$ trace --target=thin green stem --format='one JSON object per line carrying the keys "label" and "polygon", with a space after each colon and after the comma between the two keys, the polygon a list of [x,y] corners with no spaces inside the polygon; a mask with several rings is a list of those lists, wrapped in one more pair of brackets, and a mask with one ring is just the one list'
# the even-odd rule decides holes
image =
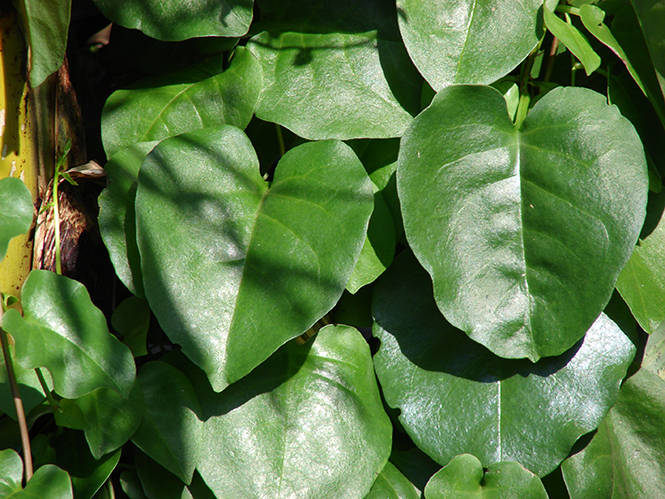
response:
{"label": "thin green stem", "polygon": [[59,201],[58,196],[59,176],[57,171],[53,181],[53,208],[54,230],[55,258],[55,262],[56,272],[58,275],[62,275],[61,260],[60,235]]}
{"label": "thin green stem", "polygon": [[114,488],[110,479],[107,481],[107,485],[110,499],[115,499],[115,495]]}
{"label": "thin green stem", "polygon": [[54,411],[54,412],[61,411],[57,402],[53,397],[40,368],[34,368],[41,386],[45,394],[47,400]]}
{"label": "thin green stem", "polygon": [[[33,474],[32,456],[28,430],[24,410],[9,348],[8,339],[4,330],[0,327],[0,341],[3,353],[5,365],[15,406],[22,444],[23,449],[25,481],[29,481]],[[3,311],[3,307],[0,305],[0,324],[2,321]]]}
{"label": "thin green stem", "polygon": [[282,133],[281,129],[281,125],[275,124],[277,138],[279,146],[280,156],[283,156],[285,153],[285,147]]}
{"label": "thin green stem", "polygon": [[520,95],[518,106],[515,117],[515,125],[519,130],[528,112],[529,105],[530,101],[530,97],[528,92],[521,92]]}
{"label": "thin green stem", "polygon": [[580,16],[580,9],[578,8],[567,5],[558,5],[555,10],[555,12],[560,12],[577,16]]}
{"label": "thin green stem", "polygon": [[555,59],[559,44],[559,40],[557,37],[553,37],[548,58],[546,70],[543,81],[545,82],[549,82],[553,71]]}

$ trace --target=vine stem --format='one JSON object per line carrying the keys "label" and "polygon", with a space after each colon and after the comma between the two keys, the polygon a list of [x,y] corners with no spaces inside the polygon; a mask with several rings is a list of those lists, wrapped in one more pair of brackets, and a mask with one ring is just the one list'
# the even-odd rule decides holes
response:
{"label": "vine stem", "polygon": [[280,125],[275,123],[276,133],[279,147],[280,155],[282,157],[285,153],[285,146],[281,129]]}
{"label": "vine stem", "polygon": [[[26,483],[29,481],[33,474],[33,469],[30,442],[26,419],[21,397],[9,349],[8,339],[4,330],[0,327],[0,342],[2,346],[3,355],[12,394],[14,401],[20,432],[23,450],[25,479]],[[3,308],[0,304],[0,325],[2,322]]]}
{"label": "vine stem", "polygon": [[549,82],[554,66],[554,62],[558,48],[559,43],[559,39],[557,37],[553,37],[553,39],[550,48],[546,70],[544,77],[544,82]]}

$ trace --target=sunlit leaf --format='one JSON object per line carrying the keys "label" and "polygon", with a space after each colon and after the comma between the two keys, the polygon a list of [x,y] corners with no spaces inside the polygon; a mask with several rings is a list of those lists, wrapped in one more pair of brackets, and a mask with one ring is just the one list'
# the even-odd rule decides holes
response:
{"label": "sunlit leaf", "polygon": [[635,318],[643,329],[650,334],[657,330],[661,324],[665,324],[665,283],[663,279],[665,272],[665,220],[661,222],[652,233],[637,246],[630,259],[620,274],[616,284],[617,288],[628,305]]}
{"label": "sunlit leaf", "polygon": [[453,497],[476,498],[481,499],[487,497],[494,499],[549,499],[545,489],[539,478],[515,462],[501,462],[490,465],[485,472],[480,461],[476,457],[469,454],[465,454],[454,457],[451,462],[433,476],[428,483],[424,491],[426,499],[447,499]]}
{"label": "sunlit leaf", "polygon": [[4,259],[10,240],[14,237],[26,233],[30,228],[33,218],[33,204],[31,194],[24,182],[17,178],[8,177],[0,180],[0,261]]}
{"label": "sunlit leaf", "polygon": [[397,4],[400,29],[409,54],[417,68],[435,90],[451,84],[488,84],[507,74],[528,56],[536,46],[542,29],[539,25],[538,14],[544,0],[528,0],[520,2],[497,0],[399,0]]}
{"label": "sunlit leaf", "polygon": [[3,498],[9,497],[14,493],[22,489],[23,463],[20,456],[12,449],[0,450],[0,497]]}
{"label": "sunlit leaf", "polygon": [[264,84],[256,114],[262,120],[278,123],[304,138],[315,140],[327,139],[384,138],[401,136],[414,115],[418,112],[418,92],[421,80],[411,63],[401,41],[383,38],[382,32],[372,31],[364,33],[306,33],[288,32],[277,34],[264,32],[251,39],[247,46],[259,59],[263,68]]}
{"label": "sunlit leaf", "polygon": [[190,0],[185,3],[178,0],[147,0],[139,2],[120,0],[95,0],[95,4],[104,15],[113,22],[128,28],[139,29],[149,36],[161,40],[177,41],[195,37],[215,36],[236,37],[246,34],[252,21],[253,0],[224,0],[212,2],[208,0]]}
{"label": "sunlit leaf", "polygon": [[634,248],[645,217],[648,179],[642,144],[632,125],[615,108],[607,105],[605,97],[585,88],[555,88],[536,103],[519,130],[510,121],[502,95],[492,87],[452,86],[439,92],[431,105],[416,118],[401,141],[397,181],[407,239],[419,260],[432,276],[437,304],[449,321],[501,357],[537,359],[562,353],[582,337],[609,301],[618,275]]}
{"label": "sunlit leaf", "polygon": [[25,368],[46,367],[52,375],[56,392],[67,398],[77,398],[103,386],[116,391],[126,398],[133,384],[135,375],[135,366],[130,350],[109,333],[104,315],[92,303],[85,287],[78,282],[45,270],[33,270],[24,284],[22,292],[22,303],[24,317],[15,309],[8,310],[3,317],[3,328],[12,335],[16,343],[16,361]]}
{"label": "sunlit leaf", "polygon": [[392,427],[382,405],[372,366],[368,345],[358,331],[347,326],[327,326],[309,343],[303,346],[290,342],[245,378],[215,397],[208,386],[206,396],[202,398],[207,418],[198,470],[210,489],[221,498],[231,489],[235,499],[263,497],[274,499],[299,498],[364,498],[387,460],[390,450]]}
{"label": "sunlit leaf", "polygon": [[220,55],[206,61],[169,75],[151,78],[138,83],[129,89],[116,91],[106,102],[102,116],[102,134],[105,151],[108,157],[133,144],[165,139],[185,132],[208,127],[218,127],[227,123],[243,129],[247,126],[253,114],[262,86],[261,68],[256,58],[243,47],[238,47],[230,66],[224,70],[224,57]]}
{"label": "sunlit leaf", "polygon": [[71,9],[71,0],[52,1],[28,0],[17,2],[22,12],[22,19],[27,25],[23,26],[30,49],[30,85],[34,88],[38,86],[51,74],[58,70],[63,62],[67,43]]}
{"label": "sunlit leaf", "polygon": [[304,144],[288,152],[277,166],[271,187],[260,177],[257,157],[247,137],[235,127],[201,130],[163,141],[147,158],[140,171],[136,205],[139,247],[147,299],[169,338],[183,346],[183,352],[206,372],[217,391],[250,372],[285,342],[303,333],[334,306],[342,293],[361,250],[372,205],[372,185],[361,164],[348,146],[334,141]]}
{"label": "sunlit leaf", "polygon": [[579,437],[597,427],[616,399],[621,381],[636,349],[619,328],[603,313],[588,331],[584,340],[561,356],[541,359],[536,365],[525,359],[513,360],[499,358],[448,324],[438,310],[432,297],[431,280],[412,255],[402,253],[378,281],[374,292],[373,313],[376,320],[373,332],[382,344],[373,359],[386,401],[391,407],[400,409],[399,421],[419,448],[443,466],[460,453],[474,454],[485,466],[502,461],[516,461],[537,475],[544,476],[559,465]]}
{"label": "sunlit leaf", "polygon": [[544,20],[548,30],[564,44],[570,51],[583,65],[587,75],[593,73],[600,65],[601,60],[582,33],[569,22],[565,22],[547,8],[546,6],[543,10]]}
{"label": "sunlit leaf", "polygon": [[562,464],[563,474],[571,499],[648,499],[659,497],[665,489],[665,381],[643,368],[625,381],[615,404],[591,441],[582,451],[572,456]]}
{"label": "sunlit leaf", "polygon": [[6,499],[74,499],[71,481],[67,472],[54,465],[48,464],[38,468],[24,489],[6,497]]}
{"label": "sunlit leaf", "polygon": [[376,479],[369,493],[364,499],[420,499],[420,492],[392,463],[387,462],[383,469]]}

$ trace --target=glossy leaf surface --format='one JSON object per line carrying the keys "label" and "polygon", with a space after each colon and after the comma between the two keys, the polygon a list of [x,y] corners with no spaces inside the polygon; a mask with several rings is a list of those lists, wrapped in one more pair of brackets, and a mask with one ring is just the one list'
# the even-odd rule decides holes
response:
{"label": "glossy leaf surface", "polygon": [[446,322],[434,304],[429,276],[410,254],[401,254],[392,266],[378,281],[373,300],[374,334],[382,343],[374,359],[376,370],[387,404],[402,411],[398,419],[419,448],[440,464],[445,465],[457,454],[468,453],[477,456],[485,466],[502,461],[516,461],[537,475],[544,476],[558,466],[578,438],[598,426],[618,395],[619,385],[636,350],[618,327],[603,314],[588,331],[584,340],[562,356],[544,359],[535,364],[525,360],[510,360],[497,357]]}
{"label": "glossy leaf surface", "polygon": [[138,379],[142,386],[145,402],[145,415],[140,426],[132,438],[133,442],[147,454],[186,483],[191,482],[193,472],[198,463],[201,445],[203,445],[203,422],[198,418],[202,411],[200,403],[189,380],[178,370],[163,362],[155,361],[144,365],[139,373]]}
{"label": "glossy leaf surface", "polygon": [[382,37],[382,32],[372,31],[364,33],[303,33],[287,32],[279,34],[264,32],[251,39],[247,46],[260,60],[263,70],[263,88],[256,114],[258,118],[280,124],[302,137],[313,140],[330,139],[348,139],[362,137],[386,138],[400,136],[418,110],[417,93],[421,81],[400,41]]}
{"label": "glossy leaf surface", "polygon": [[401,141],[397,181],[407,239],[419,260],[432,276],[437,304],[449,321],[501,357],[532,359],[561,354],[582,337],[609,301],[617,276],[631,255],[645,216],[648,175],[641,143],[631,124],[613,107],[607,106],[605,98],[591,90],[571,87],[552,90],[535,105],[519,130],[510,121],[502,95],[491,87],[455,86],[439,91],[431,106],[417,117]]}
{"label": "glossy leaf surface", "polygon": [[383,410],[367,344],[359,332],[347,326],[327,326],[308,344],[301,346],[291,341],[244,379],[214,398],[208,386],[204,406],[207,417],[198,471],[212,491],[219,497],[232,489],[236,499],[267,497],[272,499],[299,498],[364,498],[389,457],[392,431],[389,419]]}
{"label": "glossy leaf surface", "polygon": [[391,462],[387,462],[380,474],[377,477],[369,493],[364,499],[421,499],[420,491],[394,466]]}
{"label": "glossy leaf surface", "polygon": [[527,0],[519,3],[503,0],[399,0],[397,4],[400,29],[409,54],[417,68],[435,90],[451,84],[488,84],[507,74],[521,62],[537,44],[539,36],[538,15],[543,0]]}
{"label": "glossy leaf surface", "polygon": [[139,250],[136,240],[135,200],[139,169],[144,159],[157,144],[157,140],[152,142],[136,143],[120,151],[112,156],[105,166],[108,180],[108,185],[99,197],[99,204],[100,210],[98,219],[101,235],[108,251],[117,276],[132,293],[140,297],[144,296]]}
{"label": "glossy leaf surface", "polygon": [[224,0],[212,2],[208,0],[192,0],[185,3],[178,0],[148,0],[140,2],[127,2],[123,0],[94,0],[97,7],[111,21],[127,28],[139,29],[150,37],[167,41],[177,41],[189,38],[211,36],[238,37],[246,34],[252,19],[253,0]]}
{"label": "glossy leaf surface", "polygon": [[662,277],[665,275],[665,221],[661,221],[654,231],[645,239],[638,244],[628,262],[620,274],[616,284],[617,289],[630,308],[632,313],[643,329],[650,334],[657,330],[660,325],[665,322],[665,283]]}
{"label": "glossy leaf surface", "polygon": [[10,497],[13,493],[22,489],[23,463],[20,456],[12,449],[0,450],[0,498]]}
{"label": "glossy leaf surface", "polygon": [[4,259],[10,240],[14,237],[26,233],[30,228],[33,218],[33,207],[32,198],[28,189],[24,182],[17,178],[8,177],[0,180],[0,261]]}
{"label": "glossy leaf surface", "polygon": [[44,2],[39,0],[23,0],[19,3],[23,16],[23,20],[28,25],[23,27],[27,33],[26,37],[31,51],[30,60],[30,85],[34,88],[38,86],[51,74],[58,70],[63,63],[67,42],[71,9],[71,0],[53,1]]}
{"label": "glossy leaf surface", "polygon": [[135,370],[133,358],[128,348],[109,333],[104,315],[92,303],[85,287],[78,282],[45,270],[33,270],[25,282],[22,291],[23,318],[15,309],[8,310],[3,317],[3,328],[13,336],[16,343],[16,361],[26,368],[46,367],[52,375],[56,392],[66,398],[77,398],[103,386],[116,391],[123,396],[127,396],[134,382]]}
{"label": "glossy leaf surface", "polygon": [[242,128],[247,126],[253,114],[262,86],[261,68],[256,58],[243,47],[237,47],[230,66],[224,71],[224,57],[220,55],[196,65],[166,76],[156,77],[140,82],[129,89],[116,91],[106,102],[102,116],[102,134],[105,151],[108,157],[135,143],[162,140],[186,132],[202,128],[217,127],[228,124]]}
{"label": "glossy leaf surface", "polygon": [[546,491],[539,478],[515,462],[501,462],[490,465],[486,472],[480,461],[476,457],[469,454],[465,454],[454,457],[451,462],[433,476],[428,483],[425,489],[425,499],[445,499],[454,497],[468,499],[511,499],[515,498],[528,499],[549,499]]}
{"label": "glossy leaf surface", "polygon": [[6,497],[6,499],[43,499],[47,497],[50,499],[73,499],[72,485],[67,472],[54,465],[48,464],[38,468],[24,489]]}
{"label": "glossy leaf surface", "polygon": [[288,152],[278,164],[270,190],[259,174],[258,160],[247,137],[236,128],[198,131],[164,141],[148,156],[141,169],[136,203],[139,246],[147,298],[162,327],[174,342],[181,344],[186,355],[207,372],[213,386],[218,391],[247,374],[285,342],[303,333],[334,306],[342,293],[361,250],[373,204],[371,183],[361,164],[348,146],[334,141],[304,144]]}
{"label": "glossy leaf surface", "polygon": [[665,381],[654,374],[642,369],[626,380],[615,404],[591,441],[582,451],[572,456],[562,464],[563,474],[571,499],[590,499],[649,498],[658,497],[665,488]]}

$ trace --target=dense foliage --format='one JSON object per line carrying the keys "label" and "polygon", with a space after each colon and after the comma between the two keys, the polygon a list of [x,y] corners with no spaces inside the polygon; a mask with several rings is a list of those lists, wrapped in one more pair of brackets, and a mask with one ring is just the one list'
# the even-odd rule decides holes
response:
{"label": "dense foliage", "polygon": [[[397,0],[217,0],[95,0],[98,17],[113,23],[109,43],[87,57],[113,74],[117,90],[105,99],[100,121],[108,185],[99,198],[99,228],[114,268],[122,300],[106,318],[80,282],[48,270],[32,270],[18,298],[3,295],[2,328],[27,415],[36,472],[26,484],[8,368],[0,376],[0,497],[173,499],[244,498],[652,498],[665,491],[665,233],[661,174],[665,174],[665,0]],[[30,82],[35,88],[62,63],[70,20],[70,2],[22,2],[31,53]],[[32,200],[23,182],[10,177],[0,181],[0,251],[3,257],[10,239],[31,229]]]}

